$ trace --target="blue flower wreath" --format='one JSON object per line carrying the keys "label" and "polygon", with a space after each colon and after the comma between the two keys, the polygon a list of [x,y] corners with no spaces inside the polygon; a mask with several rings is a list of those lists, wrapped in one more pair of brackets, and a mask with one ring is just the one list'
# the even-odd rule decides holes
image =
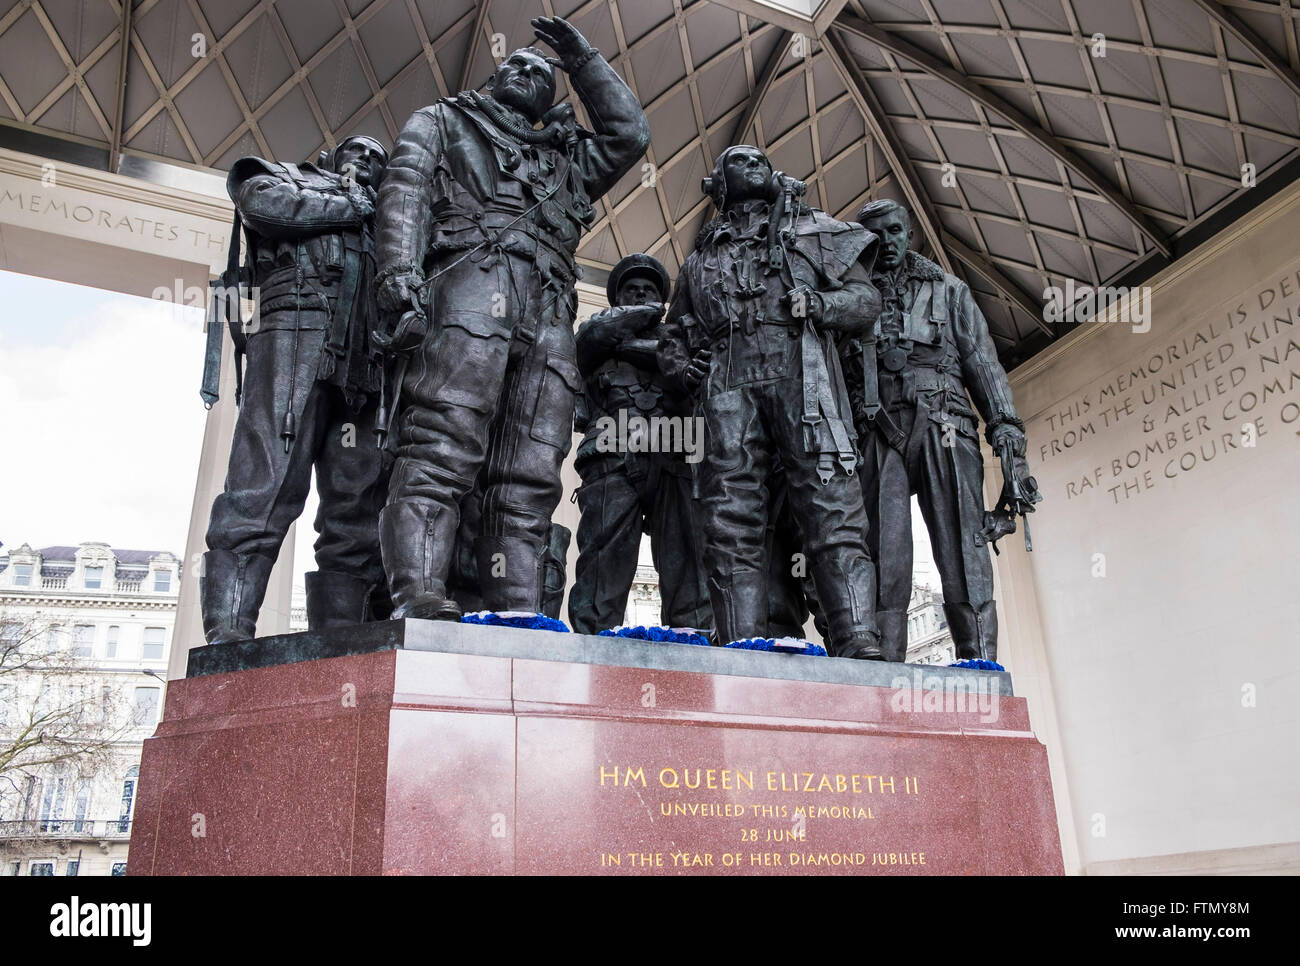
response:
{"label": "blue flower wreath", "polygon": [[568,633],[570,629],[563,621],[545,616],[539,613],[478,611],[464,614],[461,618],[461,623],[543,630]]}
{"label": "blue flower wreath", "polygon": [[827,656],[827,651],[820,645],[792,637],[776,638],[752,638],[735,641],[724,646],[728,648],[796,654],[811,656]]}
{"label": "blue flower wreath", "polygon": [[638,626],[621,626],[600,631],[597,636],[616,637],[649,641],[687,644],[701,646],[709,646],[710,642],[704,635],[690,630],[677,630],[663,626]]}
{"label": "blue flower wreath", "polygon": [[996,662],[979,659],[968,659],[963,661],[954,662],[949,665],[951,667],[975,669],[993,671],[1006,671],[1004,666]]}

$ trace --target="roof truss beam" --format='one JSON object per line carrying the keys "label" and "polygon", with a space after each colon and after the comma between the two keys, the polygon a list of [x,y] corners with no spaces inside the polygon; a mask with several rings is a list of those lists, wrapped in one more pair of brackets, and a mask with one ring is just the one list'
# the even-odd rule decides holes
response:
{"label": "roof truss beam", "polygon": [[1232,35],[1250,50],[1253,55],[1295,94],[1300,98],[1300,77],[1280,55],[1276,53],[1268,43],[1234,12],[1215,0],[1193,0],[1196,5],[1203,9],[1210,19]]}
{"label": "roof truss beam", "polygon": [[108,161],[108,170],[116,173],[121,153],[124,111],[130,47],[132,4],[129,0],[121,0],[119,16],[119,54],[118,75]]}
{"label": "roof truss beam", "polygon": [[1093,169],[1084,159],[1035,121],[987,88],[908,41],[855,16],[842,14],[835,28],[853,34],[914,63],[927,73],[952,85],[983,107],[997,114],[1083,179],[1124,215],[1162,254],[1171,255],[1172,248],[1163,231],[1112,183]]}
{"label": "roof truss beam", "polygon": [[777,43],[763,69],[749,98],[744,113],[737,122],[728,143],[732,145],[740,144],[756,120],[763,101],[773,85],[788,54],[794,35],[783,29],[778,36]]}
{"label": "roof truss beam", "polygon": [[874,93],[856,67],[847,44],[836,27],[832,27],[823,37],[824,47],[858,105],[867,127],[883,153],[889,166],[895,173],[915,219],[932,249],[937,260],[947,272],[953,273],[953,265],[943,248],[940,224],[917,172]]}
{"label": "roof truss beam", "polygon": [[483,33],[487,18],[490,4],[490,0],[476,0],[476,5],[474,25],[470,35],[457,90],[461,91],[472,90],[470,86],[473,68],[474,56]]}
{"label": "roof truss beam", "polygon": [[1050,337],[1055,338],[1055,334],[1043,318],[1043,305],[1029,295],[984,256],[968,247],[952,233],[944,231],[941,236],[944,247],[992,286],[1013,305],[1020,309],[1034,321],[1038,328]]}

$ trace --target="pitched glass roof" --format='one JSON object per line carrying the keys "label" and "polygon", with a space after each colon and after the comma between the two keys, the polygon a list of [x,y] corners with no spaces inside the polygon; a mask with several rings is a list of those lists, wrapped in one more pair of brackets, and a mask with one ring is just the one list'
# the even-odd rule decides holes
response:
{"label": "pitched glass roof", "polygon": [[1261,0],[545,0],[139,0],[130,7],[128,57],[121,71],[122,20],[116,0],[0,2],[0,145],[36,132],[134,173],[157,161],[219,171],[246,153],[299,161],[357,131],[391,142],[412,110],[466,87],[481,87],[494,67],[493,50],[531,44],[533,16],[564,15],[603,51],[641,98],[652,127],[653,180],[634,170],[601,201],[598,220],[578,252],[589,280],[598,281],[622,254],[649,250],[675,272],[709,212],[699,182],[729,143],[756,142],[783,171],[809,182],[809,201],[840,217],[852,217],[867,199],[891,196],[913,207],[925,248],[971,284],[1007,363],[1022,360],[1061,333],[1041,317],[1042,293],[1049,285],[1135,283],[1296,178],[1300,145],[1300,56],[1293,4]]}

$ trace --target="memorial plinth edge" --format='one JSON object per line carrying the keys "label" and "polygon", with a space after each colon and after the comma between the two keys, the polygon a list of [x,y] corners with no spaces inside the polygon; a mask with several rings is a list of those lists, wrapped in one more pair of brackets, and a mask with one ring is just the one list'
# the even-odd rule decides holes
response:
{"label": "memorial plinth edge", "polygon": [[931,665],[913,665],[752,651],[493,626],[422,620],[401,620],[369,623],[352,627],[269,636],[232,644],[206,645],[190,650],[186,674],[188,678],[390,650],[403,650],[649,669],[878,687],[896,687],[900,677],[914,678],[921,671],[921,690],[950,689],[978,681],[981,687],[1008,698],[1014,695],[1011,673]]}

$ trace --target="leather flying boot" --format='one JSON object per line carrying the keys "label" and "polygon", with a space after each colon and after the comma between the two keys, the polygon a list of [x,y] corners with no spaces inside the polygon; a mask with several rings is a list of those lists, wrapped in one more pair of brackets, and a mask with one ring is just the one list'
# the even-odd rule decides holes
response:
{"label": "leather flying boot", "polygon": [[875,623],[875,570],[870,558],[859,555],[845,562],[830,560],[813,566],[812,571],[828,632],[827,649],[832,656],[870,660],[884,660],[880,644],[880,635]]}
{"label": "leather flying boot", "polygon": [[384,569],[388,577],[391,600],[394,606],[390,619],[414,618],[459,621],[462,609],[447,596],[445,580],[446,567],[438,565],[450,560],[457,527],[445,510],[409,500],[387,505],[379,515],[380,540]]}
{"label": "leather flying boot", "polygon": [[982,660],[997,662],[998,621],[995,601],[989,600],[980,604],[975,610],[979,649]]}
{"label": "leather flying boot", "polygon": [[892,662],[900,662],[905,661],[908,643],[907,623],[908,613],[904,610],[876,611],[876,620],[881,636],[881,649],[885,660]]}
{"label": "leather flying boot", "polygon": [[979,660],[996,661],[998,625],[995,602],[990,600],[976,606],[966,602],[944,603],[944,610],[955,645],[955,655],[958,660]]}
{"label": "leather flying boot", "polygon": [[718,579],[709,577],[709,585],[718,643],[724,645],[740,640],[768,637],[767,617],[770,604],[767,593],[767,573],[762,571],[740,570]]}
{"label": "leather flying boot", "polygon": [[835,656],[851,659],[883,661],[885,658],[880,647],[878,635],[862,634],[850,638],[840,645]]}
{"label": "leather flying boot", "polygon": [[272,558],[257,554],[237,554],[224,550],[209,550],[203,556],[203,573],[200,579],[201,608],[206,641],[210,644],[222,644],[251,639],[255,636],[257,619],[274,562]]}
{"label": "leather flying boot", "polygon": [[368,608],[373,587],[370,582],[348,573],[325,571],[305,573],[306,607],[308,626],[310,630],[359,624],[369,619]]}
{"label": "leather flying boot", "polygon": [[553,524],[548,534],[548,543],[543,556],[543,576],[542,613],[554,619],[559,619],[564,597],[564,592],[567,580],[567,555],[572,536],[571,531],[562,525]]}
{"label": "leather flying boot", "polygon": [[957,660],[965,660],[978,657],[977,633],[975,628],[974,613],[969,604],[962,602],[944,602],[943,609],[955,647],[954,653]]}
{"label": "leather flying boot", "polygon": [[537,542],[516,537],[480,536],[474,539],[474,552],[484,609],[496,612],[515,612],[542,613],[544,580],[543,571],[545,547]]}

